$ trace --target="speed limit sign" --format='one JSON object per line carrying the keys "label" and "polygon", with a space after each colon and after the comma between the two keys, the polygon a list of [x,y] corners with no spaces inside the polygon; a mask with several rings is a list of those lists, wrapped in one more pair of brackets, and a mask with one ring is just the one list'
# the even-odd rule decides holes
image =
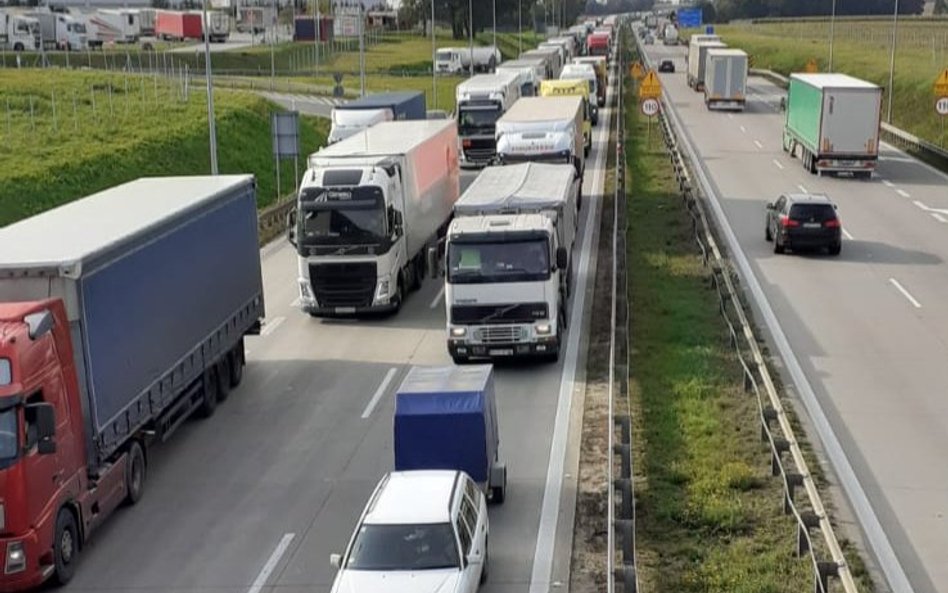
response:
{"label": "speed limit sign", "polygon": [[641,112],[648,117],[652,117],[658,114],[660,109],[660,105],[658,100],[653,98],[646,98],[641,103]]}
{"label": "speed limit sign", "polygon": [[948,116],[948,96],[944,96],[937,99],[935,103],[935,109],[937,114],[941,116]]}

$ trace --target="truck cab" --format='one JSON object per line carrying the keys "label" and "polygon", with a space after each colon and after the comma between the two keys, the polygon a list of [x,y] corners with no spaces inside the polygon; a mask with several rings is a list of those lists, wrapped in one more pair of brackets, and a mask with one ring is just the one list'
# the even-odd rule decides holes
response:
{"label": "truck cab", "polygon": [[484,166],[494,161],[496,157],[496,147],[495,130],[496,122],[520,96],[520,74],[511,72],[501,72],[494,74],[477,75],[459,84],[456,90],[456,107],[461,161],[463,165]]}
{"label": "truck cab", "polygon": [[40,40],[40,30],[38,20],[24,15],[3,11],[0,15],[0,46],[18,52],[35,50],[39,48]]}

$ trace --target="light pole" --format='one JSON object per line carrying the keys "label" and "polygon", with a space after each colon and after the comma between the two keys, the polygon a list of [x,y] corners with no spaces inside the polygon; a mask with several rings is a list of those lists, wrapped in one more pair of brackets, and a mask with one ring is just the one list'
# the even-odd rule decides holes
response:
{"label": "light pole", "polygon": [[208,0],[203,0],[202,5],[203,17],[203,25],[202,29],[203,33],[205,49],[205,70],[207,97],[208,125],[209,131],[210,162],[212,175],[218,175],[217,147],[215,115],[213,92],[213,80],[211,70],[211,60],[209,40],[209,23],[207,9],[207,4]]}
{"label": "light pole", "polygon": [[835,21],[836,13],[836,0],[833,0],[832,5],[832,11],[830,25],[830,52],[828,70],[829,72],[833,72],[834,46]]}
{"label": "light pole", "polygon": [[492,0],[492,5],[493,27],[493,47],[496,48],[497,46],[496,13],[496,0]]}
{"label": "light pole", "polygon": [[314,0],[314,75],[318,75],[319,61],[320,38],[321,36],[319,0]]}
{"label": "light pole", "polygon": [[518,0],[518,58],[522,51],[522,0]]}
{"label": "light pole", "polygon": [[474,49],[473,36],[474,36],[473,5],[472,0],[469,0],[469,75],[472,77],[474,73],[474,54],[473,47]]}
{"label": "light pole", "polygon": [[278,20],[278,9],[276,4],[276,0],[273,0],[273,8],[276,22],[272,23],[270,30],[271,34],[270,43],[271,71],[270,82],[271,91],[274,90],[275,78],[275,51],[276,31]]}
{"label": "light pole", "polygon": [[437,109],[437,75],[435,66],[436,54],[435,17],[435,0],[431,0],[431,34],[432,56],[432,70],[433,100],[434,108]]}
{"label": "light pole", "polygon": [[359,53],[360,75],[360,97],[364,97],[366,89],[365,86],[365,53],[364,30],[364,20],[365,16],[363,12],[363,8],[360,1],[358,10],[359,22]]}
{"label": "light pole", "polygon": [[888,90],[887,123],[891,124],[892,118],[893,93],[895,60],[897,40],[898,12],[899,4],[899,0],[895,0],[894,6],[893,25],[893,34],[890,61],[890,68]]}

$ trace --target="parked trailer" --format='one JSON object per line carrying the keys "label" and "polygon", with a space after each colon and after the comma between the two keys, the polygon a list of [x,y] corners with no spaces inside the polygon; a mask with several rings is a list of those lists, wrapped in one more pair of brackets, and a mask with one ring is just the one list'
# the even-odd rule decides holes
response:
{"label": "parked trailer", "polygon": [[156,36],[161,39],[169,40],[203,39],[202,15],[198,13],[166,10],[158,10],[156,17]]}
{"label": "parked trailer", "polygon": [[164,440],[195,411],[207,417],[242,379],[245,335],[258,333],[264,311],[254,178],[250,175],[138,179],[0,229],[0,422],[18,439],[0,471],[4,524],[0,545],[5,560],[0,589],[7,591],[30,589],[51,578],[61,584],[69,581],[77,567],[76,553],[121,502],[135,503],[144,495],[147,448]]}
{"label": "parked trailer", "polygon": [[271,6],[261,6],[257,7],[240,7],[237,9],[236,30],[245,33],[259,34],[276,25],[277,17],[276,10]]}
{"label": "parked trailer", "polygon": [[741,110],[745,108],[748,65],[748,56],[744,51],[737,49],[712,49],[707,52],[705,75],[704,96],[707,109],[726,109]]}
{"label": "parked trailer", "polygon": [[141,35],[141,29],[138,11],[131,9],[98,9],[94,15],[90,17],[90,23],[96,28],[95,35],[97,40],[101,42],[124,43],[136,43]]}
{"label": "parked trailer", "polygon": [[155,36],[156,17],[157,13],[156,9],[150,8],[143,8],[138,10],[140,26],[140,31],[142,36]]}
{"label": "parked trailer", "polygon": [[797,145],[802,149],[801,159],[805,169],[814,174],[828,172],[850,172],[856,177],[869,178],[878,163],[882,89],[877,85],[842,74],[791,74],[789,85],[783,141],[783,149],[795,157]]}

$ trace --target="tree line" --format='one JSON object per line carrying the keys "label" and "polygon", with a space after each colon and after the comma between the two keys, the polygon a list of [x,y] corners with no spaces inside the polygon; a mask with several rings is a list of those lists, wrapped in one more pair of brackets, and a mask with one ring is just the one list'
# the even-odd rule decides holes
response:
{"label": "tree line", "polygon": [[[703,2],[706,12],[712,14],[718,20],[725,21],[735,19],[778,17],[829,16],[832,12],[833,0],[718,0],[713,3]],[[836,14],[843,16],[880,15],[894,14],[894,0],[836,0]],[[926,0],[899,0],[899,13],[907,15],[921,14]],[[713,20],[708,18],[707,13],[705,20]]]}

